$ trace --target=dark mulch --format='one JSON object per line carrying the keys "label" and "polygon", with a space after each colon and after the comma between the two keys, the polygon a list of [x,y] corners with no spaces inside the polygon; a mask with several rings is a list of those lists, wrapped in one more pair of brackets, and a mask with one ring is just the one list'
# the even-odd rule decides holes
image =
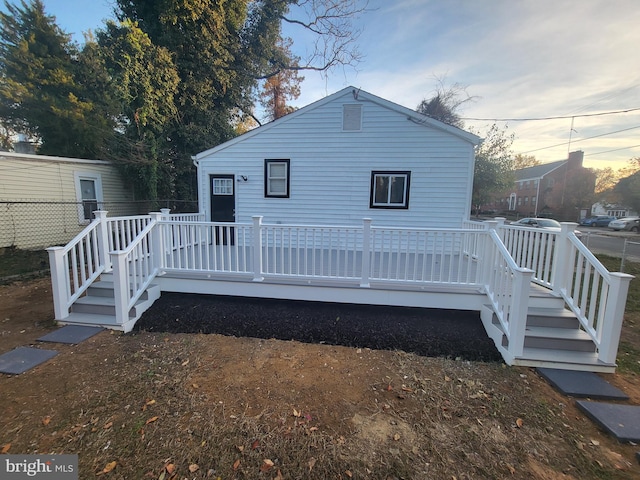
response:
{"label": "dark mulch", "polygon": [[313,302],[189,294],[164,293],[136,324],[136,330],[176,333],[216,333],[224,335],[287,340],[377,349],[400,350],[426,356],[437,356],[479,361],[502,361],[500,355],[484,330],[478,312]]}

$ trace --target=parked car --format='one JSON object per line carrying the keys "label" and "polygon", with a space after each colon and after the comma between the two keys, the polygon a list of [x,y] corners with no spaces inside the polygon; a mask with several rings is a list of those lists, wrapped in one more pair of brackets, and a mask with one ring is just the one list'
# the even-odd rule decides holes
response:
{"label": "parked car", "polygon": [[626,217],[609,222],[608,227],[616,231],[624,230],[629,231],[636,232],[640,231],[640,217]]}
{"label": "parked car", "polygon": [[[560,232],[561,228],[560,223],[555,220],[547,218],[535,218],[532,217],[528,218],[523,218],[511,224],[515,225],[533,227],[556,232]],[[580,238],[582,234],[579,230],[574,230],[575,235]]]}
{"label": "parked car", "polygon": [[609,223],[617,219],[616,217],[603,215],[594,216],[585,218],[580,221],[580,225],[586,226],[599,227],[608,227]]}

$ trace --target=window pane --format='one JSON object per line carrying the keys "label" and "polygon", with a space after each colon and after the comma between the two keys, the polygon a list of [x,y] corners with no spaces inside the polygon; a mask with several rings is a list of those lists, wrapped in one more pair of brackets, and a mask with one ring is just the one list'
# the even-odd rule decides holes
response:
{"label": "window pane", "polygon": [[388,203],[389,177],[385,176],[377,175],[375,181],[375,187],[374,204],[384,204]]}
{"label": "window pane", "polygon": [[391,190],[390,203],[395,204],[404,204],[405,200],[405,177],[398,176],[391,177]]}
{"label": "window pane", "polygon": [[96,200],[96,191],[95,184],[94,180],[80,179],[81,191],[81,195],[83,200]]}
{"label": "window pane", "polygon": [[282,163],[271,163],[270,165],[270,169],[269,176],[272,178],[285,178],[286,176],[286,164]]}
{"label": "window pane", "polygon": [[276,195],[286,195],[286,179],[271,179],[269,182],[269,194]]}

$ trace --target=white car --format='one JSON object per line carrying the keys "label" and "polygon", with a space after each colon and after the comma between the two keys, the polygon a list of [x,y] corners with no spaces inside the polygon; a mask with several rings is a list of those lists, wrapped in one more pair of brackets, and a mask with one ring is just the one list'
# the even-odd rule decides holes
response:
{"label": "white car", "polygon": [[625,217],[613,221],[609,223],[608,227],[616,231],[624,230],[628,231],[637,232],[640,230],[640,217]]}
{"label": "white car", "polygon": [[[555,232],[561,232],[561,227],[560,223],[555,220],[546,218],[531,218],[523,218],[515,222],[512,222],[512,225],[525,226],[532,227]],[[574,230],[574,233],[579,239],[583,233],[577,230]]]}

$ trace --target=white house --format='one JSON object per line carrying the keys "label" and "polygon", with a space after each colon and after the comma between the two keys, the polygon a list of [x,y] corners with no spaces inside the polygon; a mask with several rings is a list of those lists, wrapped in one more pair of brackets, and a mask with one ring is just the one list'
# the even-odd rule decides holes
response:
{"label": "white house", "polygon": [[147,307],[164,292],[177,292],[467,310],[477,311],[488,334],[508,364],[610,372],[614,370],[630,276],[608,271],[574,234],[574,224],[565,223],[559,232],[505,224],[502,218],[482,223],[469,221],[475,150],[479,137],[430,119],[368,93],[349,87],[287,116],[195,156],[199,185],[199,213],[173,214],[166,210],[141,216],[110,218],[103,212],[68,245],[49,249],[56,320],[66,324],[97,325],[129,332]]}
{"label": "white house", "polygon": [[285,223],[352,224],[371,217],[375,224],[415,227],[461,227],[463,219],[469,219],[474,165],[474,148],[481,140],[475,135],[424,116],[414,111],[353,87],[348,87],[295,112],[195,156],[198,173],[200,211],[211,221],[249,221],[252,215],[262,215],[267,223]]}
{"label": "white house", "polygon": [[107,161],[70,158],[8,152],[0,152],[0,247],[40,248],[69,241],[91,221],[93,211],[117,202],[119,214],[137,214],[133,204],[133,190],[127,185],[114,165]]}

